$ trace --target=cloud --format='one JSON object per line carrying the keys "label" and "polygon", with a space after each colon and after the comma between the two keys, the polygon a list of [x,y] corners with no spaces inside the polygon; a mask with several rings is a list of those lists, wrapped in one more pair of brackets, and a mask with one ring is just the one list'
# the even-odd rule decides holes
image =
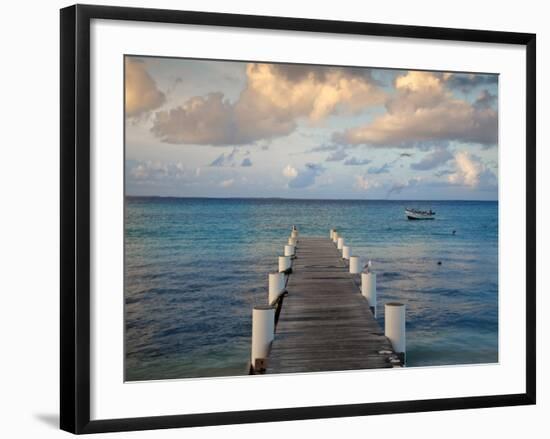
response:
{"label": "cloud", "polygon": [[340,149],[336,151],[335,151],[329,155],[326,159],[327,162],[341,161],[345,159],[346,158],[348,154],[347,153],[344,149]]}
{"label": "cloud", "polygon": [[291,169],[297,173],[288,183],[288,187],[292,189],[297,189],[309,187],[315,183],[316,177],[322,174],[325,170],[321,165],[313,163],[307,163],[304,168],[298,171],[294,168]]}
{"label": "cloud", "polygon": [[127,171],[129,178],[135,181],[157,181],[169,179],[174,180],[180,180],[188,177],[192,172],[187,169],[183,163],[179,162],[144,161],[128,161],[128,171]]}
{"label": "cloud", "polygon": [[454,172],[448,175],[447,179],[450,184],[457,185],[462,185],[472,188],[492,186],[496,185],[497,181],[495,174],[484,165],[480,158],[465,151],[459,151],[454,155],[455,168]]}
{"label": "cloud", "polygon": [[185,104],[165,111],[159,111],[155,115],[151,132],[163,142],[173,144],[198,144],[219,146],[220,145],[233,145],[245,143],[251,139],[248,133],[242,133],[235,118],[232,104],[224,98],[223,93],[211,93],[203,97],[194,97],[185,102]]}
{"label": "cloud", "polygon": [[248,158],[244,158],[241,163],[241,167],[251,167],[253,165],[251,159],[247,157]]}
{"label": "cloud", "polygon": [[315,147],[305,152],[328,152],[337,150],[343,148],[339,145],[335,145],[327,144],[328,145],[323,145]]}
{"label": "cloud", "polygon": [[217,158],[212,161],[209,166],[212,167],[219,167],[234,166],[234,158],[238,151],[236,148],[232,148],[234,149],[230,153],[226,155],[225,153],[220,154]]}
{"label": "cloud", "polygon": [[452,89],[457,89],[466,93],[476,87],[481,86],[498,85],[498,75],[494,74],[470,74],[448,73],[443,73],[443,79],[447,86]]}
{"label": "cloud", "polygon": [[296,66],[249,63],[246,68],[247,85],[236,102],[229,102],[222,93],[212,93],[203,97],[197,96],[188,100],[184,104],[166,111],[157,111],[151,130],[162,142],[177,144],[226,145],[241,145],[288,135],[295,130],[299,119],[305,119],[312,123],[317,123],[331,114],[358,112],[369,106],[385,103],[386,95],[376,84],[369,74],[359,74],[355,69],[312,66]]}
{"label": "cloud", "polygon": [[355,183],[355,187],[362,190],[368,190],[374,188],[380,187],[380,183],[370,180],[365,176],[361,175],[356,177]]}
{"label": "cloud", "polygon": [[380,174],[389,173],[390,169],[390,164],[388,163],[386,163],[379,167],[372,167],[368,168],[367,173],[370,174]]}
{"label": "cloud", "polygon": [[428,72],[411,71],[396,78],[395,83],[396,94],[386,104],[386,113],[377,117],[370,123],[333,134],[333,141],[342,144],[356,145],[363,144],[378,147],[414,147],[426,142],[458,141],[474,143],[491,146],[497,143],[498,123],[497,111],[492,108],[483,108],[454,97],[451,91],[447,89],[441,75]]}
{"label": "cloud", "polygon": [[388,190],[387,195],[386,193],[386,198],[388,198],[393,194],[399,194],[404,190],[408,188],[416,186],[419,182],[421,180],[417,178],[413,178],[405,182],[397,182],[392,184]]}
{"label": "cloud", "polygon": [[220,187],[227,188],[232,186],[235,182],[235,180],[233,179],[228,179],[220,182]]}
{"label": "cloud", "polygon": [[454,173],[454,171],[447,169],[443,169],[445,170],[441,170],[435,173],[434,176],[439,178],[440,177],[446,176]]}
{"label": "cloud", "polygon": [[298,174],[298,170],[290,165],[287,165],[283,170],[282,172],[285,177],[290,178],[295,178]]}
{"label": "cloud", "polygon": [[492,94],[486,90],[482,90],[474,103],[474,106],[479,109],[485,109],[495,107],[497,104],[498,99],[496,95]]}
{"label": "cloud", "polygon": [[345,160],[343,164],[346,166],[359,166],[366,165],[372,162],[370,161],[372,160],[364,159],[358,159],[354,157],[348,158],[350,159]]}
{"label": "cloud", "polygon": [[126,57],[125,60],[125,116],[128,118],[136,118],[158,108],[165,102],[166,98],[165,94],[158,89],[156,83],[147,71],[145,63]]}
{"label": "cloud", "polygon": [[453,158],[453,154],[443,147],[439,147],[434,151],[430,153],[423,158],[418,162],[410,164],[410,168],[414,170],[421,170],[419,171],[430,170],[436,168],[446,163]]}

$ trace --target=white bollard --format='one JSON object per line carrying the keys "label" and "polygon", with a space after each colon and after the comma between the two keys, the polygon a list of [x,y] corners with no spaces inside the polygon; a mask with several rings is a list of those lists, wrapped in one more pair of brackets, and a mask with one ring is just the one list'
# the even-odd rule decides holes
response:
{"label": "white bollard", "polygon": [[268,304],[273,305],[276,301],[283,291],[285,286],[285,277],[284,273],[280,272],[273,272],[269,273],[268,280]]}
{"label": "white bollard", "polygon": [[269,353],[270,346],[274,338],[275,318],[275,307],[269,306],[256,306],[253,308],[252,319],[251,365],[255,370],[266,368],[261,366],[264,365]]}
{"label": "white bollard", "polygon": [[293,237],[290,237],[288,240],[288,244],[291,245],[296,245],[297,241],[297,239]]}
{"label": "white bollard", "polygon": [[406,319],[405,321],[406,308],[404,304],[395,302],[385,303],[385,336],[391,341],[393,349],[397,354],[401,354],[403,363],[405,362],[406,344]]}
{"label": "white bollard", "polygon": [[361,272],[360,265],[359,257],[357,256],[350,256],[349,261],[349,273],[352,274],[358,274]]}
{"label": "white bollard", "polygon": [[333,234],[333,238],[332,239],[333,243],[335,243],[336,245],[339,235],[339,233],[335,231]]}
{"label": "white bollard", "polygon": [[290,268],[291,268],[291,260],[290,256],[279,256],[278,259],[278,266],[279,272],[284,272]]}
{"label": "white bollard", "polygon": [[343,237],[339,237],[337,241],[337,249],[341,251],[345,243],[345,241]]}
{"label": "white bollard", "polygon": [[292,230],[291,235],[292,238],[297,238],[298,236],[298,231],[296,230]]}
{"label": "white bollard", "polygon": [[331,240],[333,239],[333,235],[335,231],[334,229],[330,229],[330,235],[329,235]]}
{"label": "white bollard", "polygon": [[370,307],[373,311],[374,317],[377,318],[377,296],[376,277],[376,273],[370,272],[366,273],[362,272],[361,275],[361,292],[363,296],[367,299]]}
{"label": "white bollard", "polygon": [[295,252],[295,246],[293,245],[285,245],[284,248],[284,256],[294,256]]}
{"label": "white bollard", "polygon": [[343,259],[350,259],[351,255],[351,246],[345,245],[342,248],[342,255]]}

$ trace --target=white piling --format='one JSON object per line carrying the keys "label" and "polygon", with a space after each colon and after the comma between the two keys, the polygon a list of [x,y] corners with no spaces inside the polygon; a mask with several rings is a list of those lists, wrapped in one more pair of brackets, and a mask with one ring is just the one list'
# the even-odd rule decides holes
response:
{"label": "white piling", "polygon": [[333,234],[332,240],[336,245],[339,235],[339,234],[336,230]]}
{"label": "white piling", "polygon": [[290,268],[291,268],[291,257],[289,256],[279,256],[278,259],[278,268],[279,272],[284,272]]}
{"label": "white piling", "polygon": [[403,363],[405,362],[406,344],[406,308],[404,304],[395,302],[385,303],[385,334],[391,342],[393,348],[396,353],[401,355]]}
{"label": "white piling", "polygon": [[296,245],[297,241],[298,240],[294,237],[290,237],[288,240],[288,244],[291,245]]}
{"label": "white piling", "polygon": [[333,239],[333,235],[335,231],[334,229],[330,229],[330,235],[329,235],[331,240]]}
{"label": "white piling", "polygon": [[298,231],[296,230],[292,230],[291,235],[292,238],[297,238],[298,236]]}
{"label": "white piling", "polygon": [[268,357],[270,346],[274,338],[275,318],[275,307],[269,306],[256,306],[253,308],[252,319],[252,330],[251,363],[252,367],[257,371],[265,368],[265,361]]}
{"label": "white piling", "polygon": [[349,259],[351,256],[351,246],[345,245],[342,248],[342,255],[343,259]]}
{"label": "white piling", "polygon": [[349,270],[350,274],[358,274],[361,272],[360,265],[359,257],[357,256],[350,256],[349,261]]}
{"label": "white piling", "polygon": [[285,245],[284,248],[284,256],[294,256],[295,252],[295,246],[293,245]]}
{"label": "white piling", "polygon": [[284,273],[280,272],[273,272],[269,273],[268,280],[268,304],[273,305],[276,301],[283,291],[285,286],[285,277]]}
{"label": "white piling", "polygon": [[337,249],[341,251],[345,243],[345,239],[342,237],[338,237],[337,244]]}
{"label": "white piling", "polygon": [[373,311],[374,317],[377,318],[377,296],[376,277],[376,273],[371,272],[365,273],[364,271],[361,275],[361,292],[364,297],[368,300],[369,305]]}

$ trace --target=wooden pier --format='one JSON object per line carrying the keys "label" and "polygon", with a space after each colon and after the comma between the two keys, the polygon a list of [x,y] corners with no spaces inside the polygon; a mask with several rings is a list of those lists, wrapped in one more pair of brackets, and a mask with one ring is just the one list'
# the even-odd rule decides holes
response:
{"label": "wooden pier", "polygon": [[360,275],[350,275],[348,266],[334,244],[329,238],[315,237],[299,237],[296,248],[296,257],[292,262],[292,273],[289,277],[286,287],[287,293],[279,301],[280,308],[274,336],[266,363],[265,373],[297,373],[302,372],[381,368],[393,367],[400,364],[389,340],[375,318],[365,297],[360,294]]}

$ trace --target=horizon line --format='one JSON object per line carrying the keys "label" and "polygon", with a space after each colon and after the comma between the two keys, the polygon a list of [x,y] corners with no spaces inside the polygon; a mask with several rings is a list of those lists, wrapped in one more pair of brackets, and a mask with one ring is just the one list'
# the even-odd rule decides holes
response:
{"label": "horizon line", "polygon": [[485,202],[498,202],[498,199],[400,199],[378,198],[296,198],[274,197],[254,197],[232,196],[223,197],[221,196],[188,196],[166,195],[137,195],[125,194],[125,197],[136,198],[163,198],[186,199],[204,199],[229,200],[233,199],[244,200],[274,200],[297,201],[389,201],[412,202],[452,201]]}

